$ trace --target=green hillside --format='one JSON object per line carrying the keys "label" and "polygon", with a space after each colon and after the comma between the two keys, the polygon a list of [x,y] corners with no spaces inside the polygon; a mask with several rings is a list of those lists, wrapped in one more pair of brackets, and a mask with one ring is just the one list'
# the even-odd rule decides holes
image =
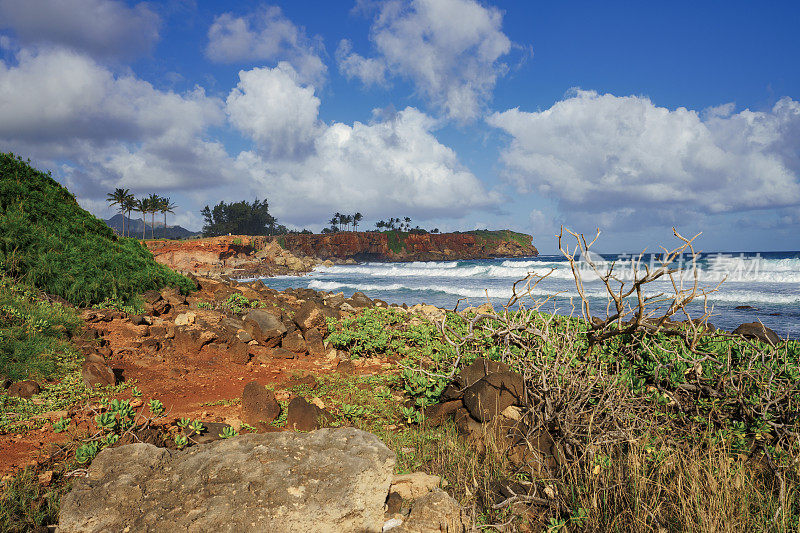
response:
{"label": "green hillside", "polygon": [[46,173],[36,170],[16,155],[0,152],[0,274],[32,285],[51,294],[61,296],[73,304],[84,306],[112,299],[127,302],[137,293],[170,285],[187,292],[195,286],[192,281],[155,262],[151,254],[135,239],[117,237],[105,223],[81,208],[72,194]]}

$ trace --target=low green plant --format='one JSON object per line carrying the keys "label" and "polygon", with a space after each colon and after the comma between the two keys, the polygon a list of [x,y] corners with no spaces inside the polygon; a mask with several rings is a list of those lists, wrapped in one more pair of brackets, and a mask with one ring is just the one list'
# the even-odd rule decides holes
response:
{"label": "low green plant", "polygon": [[238,435],[238,431],[233,428],[234,427],[227,426],[225,427],[224,427],[219,435],[222,439],[226,439],[231,438]]}
{"label": "low green plant", "polygon": [[156,399],[152,399],[148,404],[149,409],[151,413],[155,416],[159,416],[164,413],[165,409],[164,405],[161,401]]}
{"label": "low green plant", "polygon": [[188,445],[188,437],[182,434],[178,434],[174,436],[174,440],[175,444],[178,448],[183,448]]}

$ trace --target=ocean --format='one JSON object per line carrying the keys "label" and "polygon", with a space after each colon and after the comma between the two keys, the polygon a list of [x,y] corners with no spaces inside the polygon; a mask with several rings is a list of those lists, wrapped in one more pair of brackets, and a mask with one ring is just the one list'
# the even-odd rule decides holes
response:
{"label": "ocean", "polygon": [[[554,296],[541,310],[580,316],[580,307],[574,278],[568,262],[560,255],[542,255],[534,258],[522,258],[432,262],[390,263],[367,263],[318,268],[304,276],[281,276],[262,279],[267,286],[280,290],[297,287],[344,293],[347,297],[357,290],[389,303],[410,304],[425,303],[448,309],[479,305],[488,301],[497,307],[508,303],[514,282],[534,273],[540,275],[551,273],[537,285],[523,302],[530,308],[534,300]],[[800,338],[800,252],[704,253],[696,260],[699,287],[711,290],[725,277],[715,292],[708,293],[706,303],[711,312],[710,320],[716,327],[730,331],[742,323],[760,321],[783,337]],[[604,284],[591,269],[586,259],[578,263],[592,314],[604,317],[607,301]],[[631,282],[633,270],[630,255],[620,254],[599,256],[594,254],[588,258],[602,271],[613,261],[620,280]],[[672,293],[672,282],[665,277],[648,285],[645,293],[652,296]],[[691,318],[701,316],[703,308],[702,296],[688,306]],[[690,258],[683,257],[671,266],[690,272]],[[658,256],[647,254],[641,263],[657,267]],[[675,279],[691,285],[694,276],[675,274]]]}

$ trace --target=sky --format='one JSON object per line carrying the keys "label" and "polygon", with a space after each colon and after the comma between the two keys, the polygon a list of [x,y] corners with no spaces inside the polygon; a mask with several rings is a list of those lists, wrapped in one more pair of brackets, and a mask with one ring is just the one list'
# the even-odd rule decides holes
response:
{"label": "sky", "polygon": [[800,2],[689,2],[396,0],[257,2],[77,0],[0,0],[0,150],[28,158],[70,189],[84,208],[105,219],[115,213],[104,197],[119,186],[138,195],[166,195],[179,206],[168,222],[199,231],[204,205],[266,198],[280,224],[319,231],[335,212],[364,214],[361,229],[373,228],[376,220],[409,216],[415,225],[444,231],[507,228],[532,234],[541,253],[555,253],[560,226],[589,234],[601,229],[598,252],[634,252],[674,244],[673,227],[686,236],[702,232],[698,248],[707,251],[800,250],[800,36]]}

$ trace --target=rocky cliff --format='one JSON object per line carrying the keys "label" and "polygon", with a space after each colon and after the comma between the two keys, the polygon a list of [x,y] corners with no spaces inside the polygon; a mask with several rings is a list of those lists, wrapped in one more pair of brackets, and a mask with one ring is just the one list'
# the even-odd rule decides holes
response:
{"label": "rocky cliff", "polygon": [[417,234],[402,232],[343,232],[331,234],[293,234],[277,237],[278,243],[286,250],[295,255],[333,260],[380,261],[422,261],[476,259],[499,257],[521,257],[538,255],[538,251],[532,244],[532,236],[505,230],[499,231],[476,231],[460,233],[430,234]]}

